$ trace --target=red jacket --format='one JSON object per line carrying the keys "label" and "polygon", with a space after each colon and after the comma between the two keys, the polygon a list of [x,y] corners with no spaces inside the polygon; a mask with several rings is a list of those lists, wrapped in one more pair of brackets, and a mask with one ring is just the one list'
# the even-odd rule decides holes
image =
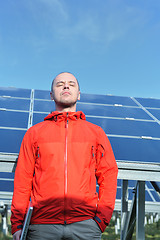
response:
{"label": "red jacket", "polygon": [[[103,232],[110,221],[114,207],[116,195],[117,181],[117,166],[109,141],[105,133],[100,127],[86,121],[85,116],[82,112],[74,112],[65,113],[53,112],[46,117],[44,122],[39,123],[28,130],[24,137],[19,154],[18,162],[15,174],[14,187],[14,191],[11,209],[12,213],[11,219],[12,225],[12,234],[21,228],[24,218],[30,197],[31,197],[34,209],[31,220],[31,224],[67,224],[92,218],[98,223]],[[99,195],[96,191],[96,178],[99,185]]]}

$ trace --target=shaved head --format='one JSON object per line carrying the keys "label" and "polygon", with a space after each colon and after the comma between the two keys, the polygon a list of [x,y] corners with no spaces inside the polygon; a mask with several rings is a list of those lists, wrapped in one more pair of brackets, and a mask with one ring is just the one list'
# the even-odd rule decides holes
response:
{"label": "shaved head", "polygon": [[55,77],[52,82],[50,96],[51,94],[51,100],[54,100],[57,112],[58,111],[70,111],[75,112],[76,110],[76,106],[77,100],[80,100],[80,95],[79,84],[77,80],[74,75],[68,72],[62,72]]}
{"label": "shaved head", "polygon": [[[70,74],[74,76],[72,73],[68,72],[62,72],[58,74],[53,80],[51,86],[51,92],[53,92],[53,87],[55,79],[62,74],[66,73]],[[80,92],[80,86],[78,81],[77,78],[75,78],[77,82],[79,90]]]}

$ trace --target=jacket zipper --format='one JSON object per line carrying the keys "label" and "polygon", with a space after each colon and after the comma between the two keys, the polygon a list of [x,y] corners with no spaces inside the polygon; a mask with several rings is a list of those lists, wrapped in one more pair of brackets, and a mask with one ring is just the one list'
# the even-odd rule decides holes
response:
{"label": "jacket zipper", "polygon": [[39,145],[37,148],[37,156],[39,159],[40,154],[39,156]]}
{"label": "jacket zipper", "polygon": [[92,160],[94,157],[94,146],[92,146]]}
{"label": "jacket zipper", "polygon": [[67,166],[67,162],[68,154],[67,150],[68,144],[68,111],[67,114],[65,125],[65,155],[64,164],[65,174],[64,172],[65,177],[64,180],[65,178],[64,187],[64,224],[68,223],[66,221],[66,204],[67,188],[67,170],[68,172]]}

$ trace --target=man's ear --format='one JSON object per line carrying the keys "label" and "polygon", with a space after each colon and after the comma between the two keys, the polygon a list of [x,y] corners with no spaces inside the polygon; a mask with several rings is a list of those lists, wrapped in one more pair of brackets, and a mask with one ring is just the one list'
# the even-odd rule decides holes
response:
{"label": "man's ear", "polygon": [[80,92],[79,90],[78,99],[79,101],[80,99]]}
{"label": "man's ear", "polygon": [[54,92],[50,92],[51,101],[52,100],[54,100],[53,93]]}

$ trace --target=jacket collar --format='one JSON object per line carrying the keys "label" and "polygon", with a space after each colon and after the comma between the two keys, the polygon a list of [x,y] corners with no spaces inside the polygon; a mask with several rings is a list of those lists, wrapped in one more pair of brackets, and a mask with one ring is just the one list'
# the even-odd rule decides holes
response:
{"label": "jacket collar", "polygon": [[73,112],[62,112],[54,111],[44,118],[44,120],[60,121],[62,121],[66,119],[67,118],[74,120],[80,119],[85,120],[86,120],[85,114],[81,111]]}

